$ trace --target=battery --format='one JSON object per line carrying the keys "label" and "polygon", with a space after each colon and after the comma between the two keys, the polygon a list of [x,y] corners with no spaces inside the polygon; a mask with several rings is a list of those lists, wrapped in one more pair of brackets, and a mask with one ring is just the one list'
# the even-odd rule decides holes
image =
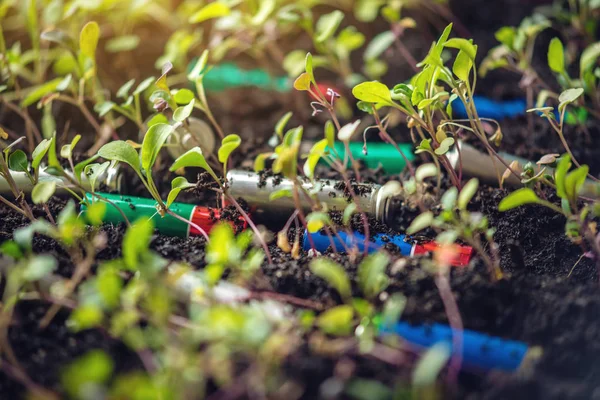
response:
{"label": "battery", "polygon": [[[153,199],[116,194],[97,193],[102,197],[109,200],[116,205],[131,222],[144,217],[152,219],[155,227],[162,235],[185,237],[202,235],[195,227],[168,214],[162,217],[158,214],[156,207],[158,203]],[[197,225],[208,233],[220,220],[221,213],[219,209],[183,203],[172,203],[168,209],[181,217]],[[122,215],[117,208],[108,203],[103,222],[116,224],[125,222]],[[247,228],[247,223],[241,216],[237,222],[227,221],[236,229],[241,230]],[[99,200],[88,193],[85,199],[91,203]],[[84,219],[87,208],[85,202],[81,207],[81,214]]]}

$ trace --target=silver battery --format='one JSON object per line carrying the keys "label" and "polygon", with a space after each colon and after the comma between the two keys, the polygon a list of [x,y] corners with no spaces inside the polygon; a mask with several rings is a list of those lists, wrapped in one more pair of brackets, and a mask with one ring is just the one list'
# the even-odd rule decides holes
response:
{"label": "silver battery", "polygon": [[[97,182],[105,184],[110,191],[119,191],[122,187],[122,172],[118,163],[117,165],[108,168],[103,174],[98,177]],[[56,181],[57,193],[65,192],[64,187],[71,188],[74,186],[65,178],[56,176],[40,171],[38,179],[39,182],[50,181]],[[17,187],[27,194],[31,193],[33,186],[28,176],[23,172],[19,172],[11,171],[11,175]],[[10,186],[4,177],[0,176],[0,193],[5,194],[11,194]],[[91,189],[88,179],[82,176],[81,182],[83,187],[87,190]],[[66,171],[72,178],[72,172]]]}
{"label": "silver battery", "polygon": [[[228,193],[235,198],[243,198],[254,210],[252,215],[267,218],[288,218],[297,207],[293,197],[287,196],[271,200],[270,195],[275,192],[282,190],[293,191],[293,182],[288,179],[283,179],[278,176],[268,176],[262,182],[259,174],[253,172],[238,170],[233,170],[226,173],[229,187]],[[343,183],[337,180],[317,179],[314,184],[308,180],[301,180],[303,188],[322,204],[326,205],[328,211],[343,211],[352,200],[343,190]],[[385,223],[386,209],[390,196],[385,194],[381,186],[376,184],[354,183],[353,187],[356,195],[356,202],[362,211],[372,215]],[[300,191],[300,205],[305,213],[312,212],[311,203],[306,194]]]}
{"label": "silver battery", "polygon": [[[505,165],[496,158],[478,150],[472,146],[462,141],[458,141],[456,146],[446,154],[453,168],[456,170],[462,169],[463,175],[476,177],[488,183],[498,182],[498,177],[502,175],[506,169]],[[534,163],[529,160],[504,152],[499,152],[498,154],[508,166],[515,160],[522,167],[528,163],[531,163],[536,175],[545,167],[545,173],[554,174],[554,169],[547,166],[541,166]],[[592,180],[586,178],[580,194],[585,197],[600,198],[600,185]],[[522,185],[521,180],[513,174],[510,174],[504,182],[508,185],[515,186]]]}

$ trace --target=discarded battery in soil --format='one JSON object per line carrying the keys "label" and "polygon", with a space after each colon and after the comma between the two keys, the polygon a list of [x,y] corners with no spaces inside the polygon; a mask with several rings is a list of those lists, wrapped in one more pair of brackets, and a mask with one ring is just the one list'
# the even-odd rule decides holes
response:
{"label": "discarded battery in soil", "polygon": [[[97,193],[102,197],[108,199],[122,211],[130,222],[144,217],[153,219],[155,228],[162,234],[170,236],[188,237],[202,234],[195,227],[168,214],[162,217],[158,214],[156,207],[157,203],[154,199],[121,195],[117,194]],[[206,207],[183,203],[172,203],[168,209],[181,217],[197,225],[208,233],[219,221],[221,216],[219,209]],[[103,222],[116,224],[125,222],[119,210],[108,202]],[[247,223],[241,216],[238,223],[229,222],[236,228],[245,229]],[[89,193],[85,196],[88,202],[99,201]],[[84,219],[87,206],[82,203],[81,210]]]}
{"label": "discarded battery in soil", "polygon": [[[316,250],[322,253],[326,251],[330,246],[334,246],[337,252],[343,252],[348,248],[357,248],[360,252],[364,251],[365,245],[365,235],[355,231],[352,234],[342,231],[337,232],[337,235],[332,234],[331,238],[322,230],[314,233],[310,233],[305,229],[303,241],[303,249],[307,251],[311,249],[310,236]],[[370,253],[374,252],[388,244],[394,244],[402,255],[411,257],[415,255],[432,253],[439,248],[439,244],[434,242],[418,243],[412,243],[407,241],[408,237],[402,234],[393,235],[379,234],[371,236],[367,242],[368,252]],[[473,249],[468,246],[463,246],[455,245],[456,253],[449,264],[456,266],[467,266],[472,256]]]}
{"label": "discarded battery in soil", "polygon": [[436,323],[428,325],[412,325],[406,322],[398,322],[390,325],[379,324],[380,335],[396,334],[409,343],[416,346],[428,348],[438,343],[447,343],[451,350],[452,355],[456,356],[458,352],[453,345],[453,335],[458,334],[462,336],[462,349],[461,354],[463,366],[484,370],[501,370],[511,372],[517,370],[523,363],[530,350],[528,344],[518,341],[508,340],[490,336],[471,330],[457,331],[446,325]]}

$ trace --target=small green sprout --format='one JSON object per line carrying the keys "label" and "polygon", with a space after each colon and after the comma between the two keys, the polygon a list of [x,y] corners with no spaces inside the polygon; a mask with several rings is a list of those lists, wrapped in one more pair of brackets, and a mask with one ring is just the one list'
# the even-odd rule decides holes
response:
{"label": "small green sprout", "polygon": [[344,301],[349,301],[352,295],[350,281],[343,267],[331,259],[324,257],[320,257],[311,261],[310,268],[313,273],[323,279],[336,290]]}

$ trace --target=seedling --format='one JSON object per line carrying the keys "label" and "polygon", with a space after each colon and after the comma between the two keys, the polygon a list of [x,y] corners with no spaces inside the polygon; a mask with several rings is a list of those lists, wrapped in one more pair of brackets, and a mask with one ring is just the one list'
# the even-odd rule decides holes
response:
{"label": "seedling", "polygon": [[[430,211],[426,211],[415,218],[407,230],[407,234],[413,234],[430,227],[440,231],[436,239],[437,243],[441,245],[439,253],[438,263],[449,265],[456,256],[457,249],[452,249],[451,245],[459,238],[469,244],[483,259],[488,267],[490,274],[498,280],[503,275],[500,269],[496,246],[493,241],[495,229],[489,227],[487,217],[480,213],[468,212],[467,206],[477,191],[479,184],[478,180],[474,178],[466,183],[460,192],[454,187],[447,190],[441,198],[442,211],[437,217]],[[489,244],[492,250],[492,258],[485,252],[481,237],[482,235]]]}

